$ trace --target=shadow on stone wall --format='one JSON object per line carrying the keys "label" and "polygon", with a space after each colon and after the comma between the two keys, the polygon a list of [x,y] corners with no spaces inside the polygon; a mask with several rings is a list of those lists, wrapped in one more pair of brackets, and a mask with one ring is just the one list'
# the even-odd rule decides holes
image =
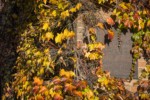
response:
{"label": "shadow on stone wall", "polygon": [[[4,91],[5,82],[6,83],[13,81],[12,74],[16,72],[15,71],[13,68],[13,67],[15,64],[17,56],[17,52],[16,52],[18,44],[20,40],[20,34],[18,32],[18,28],[19,30],[20,31],[24,31],[25,28],[27,24],[31,22],[31,20],[27,18],[30,13],[32,17],[33,11],[30,10],[28,14],[24,14],[27,13],[24,9],[25,6],[24,3],[20,3],[22,8],[20,8],[16,5],[11,3],[11,0],[8,0],[8,1],[4,3],[4,6],[0,8],[0,100],[2,99],[2,95]],[[16,19],[15,19],[10,15],[12,15],[15,14],[19,17]],[[21,30],[17,27],[21,25]],[[24,0],[20,0],[20,2],[24,2]],[[27,0],[26,2],[28,2]]]}

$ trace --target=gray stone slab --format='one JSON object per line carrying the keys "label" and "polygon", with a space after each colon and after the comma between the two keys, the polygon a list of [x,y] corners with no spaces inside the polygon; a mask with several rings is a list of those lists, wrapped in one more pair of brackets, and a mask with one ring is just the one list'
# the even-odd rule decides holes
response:
{"label": "gray stone slab", "polygon": [[[111,75],[116,77],[123,78],[128,78],[130,73],[130,70],[132,66],[132,54],[131,56],[130,51],[132,47],[132,42],[131,37],[132,33],[128,32],[125,34],[122,33],[121,36],[121,42],[122,40],[120,48],[118,48],[118,34],[114,29],[115,34],[114,39],[110,42],[108,43],[110,44],[106,44],[106,48],[104,50],[103,65],[103,69],[111,72]],[[97,29],[97,38],[98,36],[97,40],[104,43],[105,42],[105,38],[104,38],[107,33],[107,31],[105,30]],[[135,69],[135,74],[134,78],[137,78],[137,66]]]}

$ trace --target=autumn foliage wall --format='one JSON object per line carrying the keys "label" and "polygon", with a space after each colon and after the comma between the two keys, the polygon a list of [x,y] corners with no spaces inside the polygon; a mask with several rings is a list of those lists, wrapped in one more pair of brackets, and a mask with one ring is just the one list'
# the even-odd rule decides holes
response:
{"label": "autumn foliage wall", "polygon": [[[3,99],[5,100],[6,98],[10,99],[14,98],[20,100],[20,99],[31,100],[61,100],[66,99],[70,100],[75,99],[94,100],[98,100],[100,99],[104,100],[113,99],[123,99],[134,98],[133,96],[128,94],[123,86],[123,82],[110,76],[108,72],[102,71],[102,60],[103,54],[102,50],[105,48],[105,44],[96,41],[95,27],[98,27],[102,29],[107,29],[107,38],[112,41],[115,33],[112,31],[111,27],[117,26],[119,33],[125,29],[130,29],[134,33],[132,37],[133,39],[133,49],[131,50],[133,55],[133,65],[131,70],[130,79],[132,79],[133,74],[136,60],[142,56],[146,57],[147,60],[149,60],[150,55],[150,30],[149,32],[150,24],[150,12],[149,8],[150,3],[148,0],[144,2],[143,1],[135,0],[128,1],[128,0],[70,0],[25,0],[8,0],[6,3],[6,8],[3,10],[7,13],[6,18],[6,25],[10,25],[10,27],[6,29],[6,33],[14,34],[15,36],[19,37],[17,41],[17,59],[13,68],[13,72],[12,77],[14,78],[5,84]],[[82,14],[82,12],[96,10],[100,9],[101,7],[109,11],[113,10],[112,16],[107,19],[102,19],[106,22],[98,22],[94,24],[88,26],[89,32],[88,42],[84,44],[84,49],[82,46],[78,46],[76,39],[76,34],[74,28],[74,23],[79,14]],[[83,73],[91,73],[96,76],[95,82],[90,85],[88,79],[86,82]],[[95,70],[86,70],[91,67],[95,68]],[[144,97],[148,99],[148,96]],[[110,28],[105,27],[110,26]]]}

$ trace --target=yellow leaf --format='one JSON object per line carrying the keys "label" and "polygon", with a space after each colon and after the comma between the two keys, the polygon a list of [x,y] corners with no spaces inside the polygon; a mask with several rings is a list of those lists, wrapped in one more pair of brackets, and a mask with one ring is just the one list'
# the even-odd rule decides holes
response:
{"label": "yellow leaf", "polygon": [[60,76],[64,76],[68,78],[70,78],[74,76],[75,76],[74,72],[70,71],[66,71],[63,69],[61,69],[59,74]]}
{"label": "yellow leaf", "polygon": [[49,22],[48,24],[47,22],[43,24],[43,28],[42,29],[46,31],[49,27]]}
{"label": "yellow leaf", "polygon": [[44,74],[44,68],[40,68],[40,74]]}
{"label": "yellow leaf", "polygon": [[87,52],[85,55],[85,57],[89,58],[90,52]]}
{"label": "yellow leaf", "polygon": [[56,17],[57,13],[55,9],[52,13],[53,16]]}
{"label": "yellow leaf", "polygon": [[61,18],[64,19],[70,15],[68,10],[64,11],[61,13]]}
{"label": "yellow leaf", "polygon": [[27,80],[25,83],[24,81],[23,88],[26,89],[27,89],[27,87],[29,83]]}
{"label": "yellow leaf", "polygon": [[100,4],[105,2],[105,0],[98,0],[99,5]]}
{"label": "yellow leaf", "polygon": [[65,29],[63,33],[64,37],[68,37],[69,31],[68,29]]}
{"label": "yellow leaf", "polygon": [[150,27],[150,18],[147,22],[147,26]]}
{"label": "yellow leaf", "polygon": [[52,4],[57,4],[59,2],[56,0],[50,0],[48,1]]}
{"label": "yellow leaf", "polygon": [[97,26],[102,29],[104,29],[104,27],[103,23],[99,23],[95,26]]}
{"label": "yellow leaf", "polygon": [[43,67],[44,66],[46,67],[50,65],[50,62],[48,61],[44,61],[43,63]]}
{"label": "yellow leaf", "polygon": [[71,8],[69,11],[73,13],[76,12],[76,8]]}
{"label": "yellow leaf", "polygon": [[138,28],[139,30],[144,28],[144,24],[145,24],[143,20],[141,19],[139,20],[138,21],[139,27]]}
{"label": "yellow leaf", "polygon": [[109,81],[105,76],[100,78],[99,77],[98,82],[103,86],[104,86],[108,85]]}
{"label": "yellow leaf", "polygon": [[119,4],[119,6],[126,10],[129,8],[125,5],[125,2],[123,2]]}
{"label": "yellow leaf", "polygon": [[46,5],[47,0],[43,0],[43,1]]}
{"label": "yellow leaf", "polygon": [[75,36],[75,33],[72,31],[68,33],[68,37],[71,38]]}
{"label": "yellow leaf", "polygon": [[55,38],[55,43],[60,43],[61,45],[62,41],[62,36],[63,38],[62,34],[57,34],[57,36]]}
{"label": "yellow leaf", "polygon": [[57,25],[58,28],[61,24],[61,22],[58,22]]}
{"label": "yellow leaf", "polygon": [[94,52],[95,53],[90,53],[89,58],[90,60],[94,60],[99,59],[100,55],[99,57],[99,54]]}
{"label": "yellow leaf", "polygon": [[81,8],[82,4],[80,3],[78,3],[75,8],[78,10]]}
{"label": "yellow leaf", "polygon": [[95,34],[96,32],[94,28],[89,28],[89,32],[92,34]]}
{"label": "yellow leaf", "polygon": [[55,94],[56,94],[54,90],[53,89],[52,87],[49,91],[49,93],[53,98]]}
{"label": "yellow leaf", "polygon": [[54,38],[54,36],[52,32],[47,32],[45,35],[46,38],[49,42],[49,40]]}

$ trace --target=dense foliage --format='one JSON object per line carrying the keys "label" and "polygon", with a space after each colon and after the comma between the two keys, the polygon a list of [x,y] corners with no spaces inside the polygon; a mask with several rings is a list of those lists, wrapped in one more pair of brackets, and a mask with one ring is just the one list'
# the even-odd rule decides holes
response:
{"label": "dense foliage", "polygon": [[[125,30],[129,29],[133,34],[132,38],[133,40],[133,47],[131,51],[133,55],[133,66],[131,72],[130,79],[132,79],[137,59],[143,55],[148,62],[150,55],[150,10],[149,8],[150,4],[149,0],[141,1],[143,0],[80,0],[12,0],[8,0],[5,4],[4,12],[7,13],[4,20],[7,27],[5,29],[5,33],[15,35],[13,36],[19,37],[17,41],[17,57],[13,71],[12,79],[5,85],[3,99],[12,99],[39,100],[61,100],[65,99],[70,100],[76,99],[93,100],[115,100],[127,100],[131,98],[137,98],[127,92],[123,84],[122,80],[116,79],[110,76],[108,72],[102,70],[102,60],[103,54],[102,50],[105,48],[105,44],[97,41],[96,36],[95,27],[107,30],[107,38],[111,41],[113,41],[114,33],[111,28],[116,27],[119,34]],[[78,17],[79,16],[88,11],[93,12],[102,8],[108,11],[113,11],[112,15],[103,22],[98,22],[96,21],[92,23],[85,22],[88,28],[87,42],[79,44],[77,40],[76,35],[75,24]],[[146,95],[140,95],[142,99],[148,99],[150,96]],[[149,70],[145,70],[146,75],[149,75]],[[93,75],[93,79],[89,76]],[[150,67],[147,65],[147,69]]]}

